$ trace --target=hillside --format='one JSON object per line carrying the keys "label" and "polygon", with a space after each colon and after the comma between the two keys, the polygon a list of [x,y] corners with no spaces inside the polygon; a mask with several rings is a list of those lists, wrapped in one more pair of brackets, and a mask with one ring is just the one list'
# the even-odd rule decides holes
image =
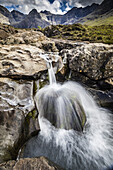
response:
{"label": "hillside", "polygon": [[88,20],[87,18],[85,19],[84,17],[84,24],[92,26],[96,26],[105,25],[110,25],[108,24],[113,25],[113,10],[112,10],[109,12],[99,16],[98,18],[93,20]]}
{"label": "hillside", "polygon": [[113,1],[111,0],[104,0],[100,6],[98,6],[98,8],[88,15],[84,17],[83,17],[76,22],[80,23],[92,26],[99,25],[109,25],[109,24],[113,25]]}
{"label": "hillside", "polygon": [[58,38],[71,40],[78,41],[82,41],[97,42],[101,42],[111,44],[113,44],[113,26],[111,25],[110,25],[92,26],[94,27],[90,26],[78,24],[73,24],[71,25],[64,25],[50,26],[44,29],[43,28],[43,33],[47,36],[53,38]]}

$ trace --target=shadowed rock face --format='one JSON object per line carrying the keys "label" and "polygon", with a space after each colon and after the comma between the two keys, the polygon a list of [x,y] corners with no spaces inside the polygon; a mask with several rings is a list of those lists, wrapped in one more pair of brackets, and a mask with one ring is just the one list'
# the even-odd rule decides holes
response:
{"label": "shadowed rock face", "polygon": [[18,11],[14,10],[10,12],[12,13],[10,14],[12,14],[14,19],[15,19],[16,22],[22,21],[25,17],[25,16],[27,16],[22,13]]}
{"label": "shadowed rock face", "polygon": [[[33,94],[33,82],[23,81],[24,82],[18,81],[14,81],[10,79],[6,78],[0,78],[0,162],[1,162],[12,159],[13,157],[13,159],[18,155],[14,155],[17,154],[13,152],[17,152],[18,153],[19,146],[17,147],[16,145],[18,142],[19,138],[21,138],[22,132],[24,129],[24,123],[26,115],[34,108]],[[18,148],[17,149],[17,151],[15,151],[14,146]]]}
{"label": "shadowed rock face", "polygon": [[60,167],[54,163],[50,161],[44,157],[39,157],[41,158],[31,158],[21,159],[18,161],[10,161],[6,163],[0,164],[0,169],[3,170],[13,170],[11,169],[16,170],[22,169],[25,170],[31,170],[29,169],[33,170],[31,169],[36,170],[40,169],[45,170],[62,170],[64,169]]}

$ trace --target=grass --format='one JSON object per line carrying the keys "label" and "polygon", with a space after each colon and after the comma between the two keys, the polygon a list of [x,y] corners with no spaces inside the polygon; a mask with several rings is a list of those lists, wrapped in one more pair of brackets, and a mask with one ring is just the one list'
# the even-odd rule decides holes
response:
{"label": "grass", "polygon": [[111,17],[105,18],[104,17],[93,20],[89,20],[88,22],[88,20],[85,22],[84,22],[86,25],[95,26],[107,25],[111,24],[109,25],[113,25],[113,16],[109,16]]}
{"label": "grass", "polygon": [[61,25],[51,26],[51,29],[50,27],[46,27],[46,28],[42,30],[44,34],[48,36],[48,37],[55,38],[65,39],[79,41],[83,41],[96,42],[100,42],[109,44],[113,44],[113,25],[105,25],[95,26],[91,26],[78,24],[75,24],[71,25]]}

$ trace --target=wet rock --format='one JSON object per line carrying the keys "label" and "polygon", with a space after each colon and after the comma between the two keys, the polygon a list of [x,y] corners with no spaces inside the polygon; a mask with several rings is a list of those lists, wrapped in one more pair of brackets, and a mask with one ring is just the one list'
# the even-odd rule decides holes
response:
{"label": "wet rock", "polygon": [[[15,159],[16,157],[20,146],[21,140],[29,135],[30,134],[25,134],[29,132],[29,123],[27,123],[27,130],[25,126],[26,120],[26,116],[29,112],[33,110],[35,106],[34,107],[33,94],[33,82],[25,81],[19,80],[21,81],[15,81],[8,78],[0,78],[0,162],[7,161],[5,160]],[[24,136],[21,135],[23,134]],[[20,140],[20,144],[19,142]]]}
{"label": "wet rock", "polygon": [[10,110],[15,109],[17,108],[21,110],[25,113],[30,111],[34,108],[33,93],[33,82],[27,81],[22,80],[18,81],[15,80],[15,81],[8,78],[0,78],[0,101],[1,99],[0,107],[1,105],[0,110],[3,111],[8,111],[10,108]]}
{"label": "wet rock", "polygon": [[38,170],[38,169],[42,170],[40,169],[45,170],[62,170],[64,169],[60,167],[46,158],[44,157],[41,157],[37,158],[31,158],[21,159],[17,161],[11,161],[1,164],[0,165],[0,169],[3,170],[21,170],[19,169],[26,170]]}
{"label": "wet rock", "polygon": [[[37,92],[35,96],[35,100],[37,109],[39,112],[39,117],[41,118],[45,118],[55,127],[59,129],[67,129],[65,130],[73,129],[77,131],[83,131],[86,121],[86,117],[84,109],[82,105],[76,97],[77,95],[74,84],[72,83],[68,83],[67,86],[61,87],[60,88],[58,84],[54,85],[53,83],[53,88],[50,86],[44,86],[46,87],[42,89]],[[71,86],[68,86],[69,84]],[[70,89],[71,87],[71,91]],[[67,91],[69,92],[66,92]]]}
{"label": "wet rock", "polygon": [[88,90],[92,95],[95,100],[99,105],[112,111],[113,113],[113,91],[112,90],[108,91],[105,91],[93,89],[89,88],[91,89],[88,89]]}

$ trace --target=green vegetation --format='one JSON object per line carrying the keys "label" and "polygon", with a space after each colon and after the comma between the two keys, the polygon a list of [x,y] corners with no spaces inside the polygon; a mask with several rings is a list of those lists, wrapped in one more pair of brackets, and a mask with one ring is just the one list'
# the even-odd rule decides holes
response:
{"label": "green vegetation", "polygon": [[90,26],[78,24],[74,24],[72,25],[59,25],[48,27],[42,30],[45,35],[52,38],[58,38],[71,40],[80,41],[98,42],[113,44],[113,25],[108,25],[94,26]]}
{"label": "green vegetation", "polygon": [[85,22],[84,22],[86,25],[95,26],[107,25],[111,24],[109,25],[113,25],[113,16],[110,16],[106,18],[102,17],[100,17],[94,20],[88,20]]}
{"label": "green vegetation", "polygon": [[36,27],[40,30],[42,29],[41,26]]}

